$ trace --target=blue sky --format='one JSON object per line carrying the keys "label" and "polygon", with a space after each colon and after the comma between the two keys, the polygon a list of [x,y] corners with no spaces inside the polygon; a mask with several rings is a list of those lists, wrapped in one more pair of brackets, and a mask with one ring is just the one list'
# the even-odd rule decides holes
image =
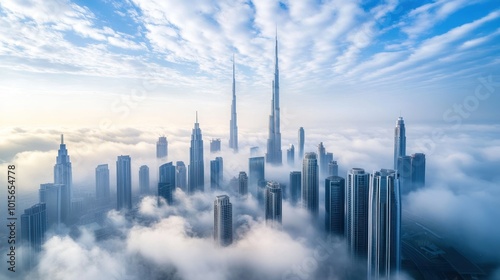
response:
{"label": "blue sky", "polygon": [[[140,125],[192,125],[195,110],[200,111],[200,121],[206,125],[227,129],[230,114],[231,78],[231,55],[236,55],[239,124],[242,129],[266,129],[270,106],[274,40],[276,25],[278,30],[282,114],[293,126],[282,128],[295,131],[300,124],[308,127],[334,123],[357,122],[394,122],[400,111],[406,118],[416,122],[447,123],[454,115],[473,123],[499,122],[497,110],[500,75],[500,4],[496,1],[279,1],[154,1],[149,0],[105,1],[3,1],[0,5],[0,94],[4,96],[0,109],[0,124],[10,126],[98,126],[104,122],[119,126]],[[457,113],[454,108],[469,102],[468,117]],[[478,87],[485,92],[485,98],[473,100]],[[444,116],[451,108],[452,114]]]}

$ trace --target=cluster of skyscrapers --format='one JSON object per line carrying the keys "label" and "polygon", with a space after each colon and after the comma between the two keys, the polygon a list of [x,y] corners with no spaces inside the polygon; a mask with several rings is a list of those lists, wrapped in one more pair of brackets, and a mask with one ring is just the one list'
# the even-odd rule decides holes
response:
{"label": "cluster of skyscrapers", "polygon": [[[290,167],[295,166],[295,161],[302,161],[302,170],[292,170],[289,175],[288,187],[282,182],[266,180],[265,165],[282,166],[282,153],[280,123],[278,51],[278,42],[276,37],[274,79],[272,83],[271,113],[269,119],[269,133],[266,156],[258,156],[258,147],[253,147],[248,164],[248,173],[242,170],[230,183],[239,199],[245,199],[251,193],[256,197],[262,207],[266,224],[279,230],[282,226],[283,210],[283,200],[287,199],[292,205],[300,205],[310,213],[313,220],[317,221],[320,210],[320,186],[324,181],[325,228],[328,233],[344,237],[353,258],[367,260],[368,277],[389,279],[399,270],[401,249],[401,195],[425,184],[425,155],[418,153],[406,156],[406,141],[404,121],[399,117],[395,131],[394,168],[367,173],[363,168],[351,168],[345,178],[339,176],[339,168],[331,153],[327,152],[323,143],[319,143],[317,152],[304,152],[305,132],[303,126],[298,129],[298,153],[292,143],[287,151],[287,162]],[[47,229],[71,222],[72,197],[71,182],[72,178],[71,163],[62,135],[61,142],[54,168],[54,183],[42,184],[39,191],[40,203],[28,208],[22,216],[22,237],[34,252],[40,251]],[[196,112],[196,120],[192,130],[189,154],[189,163],[187,168],[183,161],[166,162],[168,155],[168,144],[166,136],[160,136],[156,145],[156,156],[158,161],[157,186],[158,205],[164,203],[173,204],[176,187],[189,194],[205,191],[204,155],[202,134]],[[229,246],[233,241],[233,206],[228,195],[216,195],[213,206],[214,220],[213,238],[218,246]],[[127,155],[117,156],[116,167],[116,210],[128,210],[133,208],[131,157]],[[109,169],[107,164],[99,164],[95,170],[96,204],[104,206],[111,202]],[[210,191],[227,191],[223,173],[224,169],[223,158],[219,155],[210,161]],[[233,56],[233,75],[229,146],[234,152],[238,152],[238,132],[236,107],[235,65]],[[139,169],[139,195],[150,195],[150,168],[143,164]],[[211,139],[210,144],[210,153],[218,153],[221,149],[221,139]]]}

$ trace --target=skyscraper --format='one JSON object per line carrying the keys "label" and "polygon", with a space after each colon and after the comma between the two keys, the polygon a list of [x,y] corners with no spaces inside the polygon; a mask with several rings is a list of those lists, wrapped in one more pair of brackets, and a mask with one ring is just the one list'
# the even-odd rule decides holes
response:
{"label": "skyscraper", "polygon": [[399,186],[401,194],[406,194],[412,191],[413,188],[412,183],[412,157],[410,156],[401,156],[399,157],[398,158],[398,162],[397,171],[399,175]]}
{"label": "skyscraper", "polygon": [[394,139],[394,169],[398,168],[397,163],[398,165],[398,158],[406,155],[406,145],[405,126],[404,121],[402,117],[399,117],[395,128]]}
{"label": "skyscraper", "polygon": [[411,167],[412,173],[411,178],[412,184],[412,188],[415,189],[423,187],[425,184],[425,167],[426,163],[425,154],[421,153],[416,153],[411,155]]}
{"label": "skyscraper", "polygon": [[275,68],[274,79],[272,85],[273,85],[271,109],[271,114],[269,118],[269,137],[267,143],[266,162],[275,165],[282,165],[281,135],[280,130],[280,118],[279,95],[279,79],[278,56],[278,44],[277,37],[276,35],[275,50]]}
{"label": "skyscraper", "polygon": [[218,137],[217,139],[211,139],[210,142],[210,153],[214,153],[222,151],[221,150],[221,141]]}
{"label": "skyscraper", "polygon": [[253,188],[257,185],[259,181],[264,180],[265,180],[265,166],[264,157],[253,157],[249,158],[249,185]]}
{"label": "skyscraper", "polygon": [[219,246],[227,246],[231,244],[233,240],[232,217],[232,204],[230,203],[229,196],[225,195],[217,196],[214,202],[214,239],[215,243]]}
{"label": "skyscraper", "polygon": [[275,227],[280,227],[282,222],[282,191],[281,187],[279,183],[273,181],[269,181],[266,186],[265,199],[265,214],[266,224]]}
{"label": "skyscraper", "polygon": [[156,146],[156,155],[158,159],[166,158],[168,155],[168,142],[166,137],[165,136],[161,136],[158,140]]}
{"label": "skyscraper", "polygon": [[288,148],[287,151],[287,162],[289,166],[293,166],[295,161],[294,160],[295,149],[293,144],[290,144],[289,150]]}
{"label": "skyscraper", "polygon": [[109,171],[108,164],[101,164],[96,167],[95,171],[96,181],[96,199],[97,203],[101,205],[105,205],[109,203],[111,198],[110,197],[110,184]]}
{"label": "skyscraper", "polygon": [[187,191],[187,170],[185,165],[183,161],[177,161],[176,164],[176,176],[175,178],[176,186],[185,192]]}
{"label": "skyscraper", "polygon": [[117,168],[117,210],[126,209],[132,209],[131,179],[131,160],[130,156],[126,155],[118,156],[116,164]]}
{"label": "skyscraper", "polygon": [[353,168],[348,172],[346,194],[346,229],[345,231],[348,248],[352,256],[366,260],[368,252],[368,220],[369,178],[369,174],[365,172],[363,168]]}
{"label": "skyscraper", "polygon": [[164,198],[168,204],[173,204],[173,192],[175,191],[176,181],[175,183],[176,173],[176,167],[171,163],[173,162],[169,162],[164,164],[159,167],[159,171],[158,194],[158,204],[160,204],[160,198]]}
{"label": "skyscraper", "polygon": [[210,161],[210,175],[211,189],[214,190],[218,189],[222,189],[223,177],[223,158],[221,157],[216,157],[216,159]]}
{"label": "skyscraper", "polygon": [[45,184],[41,184],[39,191],[39,199],[41,203],[45,203],[46,207],[47,228],[53,227],[58,228],[61,222],[61,215],[62,207],[61,203],[62,199],[62,188],[66,188],[67,186],[63,184],[56,184],[49,183]]}
{"label": "skyscraper", "polygon": [[235,66],[234,53],[233,56],[233,73],[232,94],[232,100],[231,111],[230,126],[230,130],[229,147],[233,149],[234,153],[238,151],[238,130],[237,123],[236,102],[235,81]]}
{"label": "skyscraper", "polygon": [[45,233],[47,229],[46,203],[38,203],[27,209],[25,209],[24,214],[21,215],[21,238],[23,246],[25,246],[27,250],[25,257],[23,258],[29,268],[35,267],[36,253],[41,251],[43,242],[45,238]]}
{"label": "skyscraper", "polygon": [[289,176],[289,180],[290,190],[289,198],[292,204],[294,204],[294,205],[300,201],[301,195],[301,172],[299,171],[291,171]]}
{"label": "skyscraper", "polygon": [[345,179],[341,177],[337,176],[330,176],[325,179],[325,206],[326,214],[325,218],[326,232],[333,234],[340,236],[344,236],[345,224]]}
{"label": "skyscraper", "polygon": [[139,185],[140,193],[141,195],[145,195],[149,194],[149,188],[150,184],[149,175],[149,167],[146,165],[142,165],[139,170]]}
{"label": "skyscraper", "polygon": [[319,173],[317,161],[317,157],[315,153],[306,153],[303,160],[302,179],[302,206],[308,210],[312,214],[317,217],[319,208]]}
{"label": "skyscraper", "polygon": [[54,167],[54,184],[63,184],[67,187],[61,187],[61,221],[66,224],[69,225],[71,214],[72,183],[72,169],[69,155],[65,145],[63,135],[61,135],[61,142],[60,147],[58,151],[58,155],[56,159],[56,163]]}
{"label": "skyscraper", "polygon": [[329,160],[328,167],[328,175],[331,176],[338,176],[338,166],[337,161],[332,161],[334,160],[330,161]]}
{"label": "skyscraper", "polygon": [[401,204],[399,188],[394,170],[383,169],[371,175],[370,179],[369,202],[368,252],[368,279],[393,279],[396,274],[399,270],[400,264],[401,240],[400,232],[401,230]]}
{"label": "skyscraper", "polygon": [[299,147],[298,154],[298,160],[302,160],[303,159],[304,151],[305,137],[305,133],[303,127],[300,127],[298,131],[298,149]]}
{"label": "skyscraper", "polygon": [[198,115],[196,111],[196,121],[194,127],[192,131],[191,139],[190,154],[190,163],[188,167],[189,170],[188,193],[191,194],[197,191],[204,191],[204,171],[203,150],[203,146],[202,133],[198,121]]}
{"label": "skyscraper", "polygon": [[325,176],[327,173],[326,151],[326,150],[323,144],[323,143],[324,142],[320,142],[318,146],[318,158],[319,172],[321,177]]}
{"label": "skyscraper", "polygon": [[248,193],[248,177],[246,173],[247,172],[242,171],[240,173],[239,171],[238,182],[238,192],[240,196],[246,196]]}

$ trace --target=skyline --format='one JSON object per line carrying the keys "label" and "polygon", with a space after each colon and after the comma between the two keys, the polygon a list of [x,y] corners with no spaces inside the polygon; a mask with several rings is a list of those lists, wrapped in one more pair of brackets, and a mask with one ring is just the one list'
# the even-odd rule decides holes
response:
{"label": "skyline", "polygon": [[[182,116],[175,126],[187,124],[194,106],[210,123],[227,124],[231,101],[231,53],[236,55],[237,67],[239,131],[250,130],[267,125],[268,103],[271,99],[270,84],[272,80],[274,38],[277,25],[281,45],[280,56],[282,103],[282,118],[306,127],[325,124],[326,120],[320,116],[308,114],[302,118],[304,110],[323,109],[336,105],[344,120],[353,122],[368,119],[376,121],[393,119],[393,115],[384,115],[379,109],[393,108],[407,112],[404,116],[417,122],[446,122],[443,115],[456,104],[461,105],[480,86],[486,87],[499,84],[498,53],[500,11],[493,1],[447,1],[418,3],[413,1],[378,3],[325,2],[321,7],[310,4],[263,2],[236,3],[235,12],[229,12],[226,2],[215,2],[215,6],[196,5],[161,3],[129,1],[83,4],[63,1],[23,2],[8,2],[0,4],[0,17],[7,31],[0,38],[0,55],[5,62],[0,69],[0,92],[9,94],[10,102],[0,105],[0,125],[43,126],[59,125],[97,127],[103,123],[121,126],[156,123],[153,116],[160,114],[169,119]],[[470,122],[496,122],[499,118],[493,105],[499,98],[494,94],[467,118]],[[360,98],[365,102],[361,113],[355,115],[348,109],[358,105]],[[164,113],[161,104],[176,103],[175,109]],[[68,117],[62,120],[49,112],[56,109]],[[195,23],[205,23],[206,29],[197,31]],[[424,106],[428,112],[424,115],[413,109]],[[282,123],[283,132],[295,130]],[[84,111],[72,104],[80,104]],[[340,120],[328,120],[336,124]]]}

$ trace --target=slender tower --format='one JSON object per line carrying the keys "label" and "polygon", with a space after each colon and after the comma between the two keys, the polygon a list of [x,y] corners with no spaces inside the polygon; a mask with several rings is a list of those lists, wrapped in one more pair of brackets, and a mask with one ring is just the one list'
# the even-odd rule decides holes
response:
{"label": "slender tower", "polygon": [[305,134],[303,127],[300,127],[298,133],[298,149],[299,147],[298,154],[298,160],[302,160],[303,158],[304,152]]}
{"label": "slender tower", "polygon": [[61,135],[61,142],[60,147],[58,151],[58,155],[56,159],[56,163],[54,167],[54,183],[64,185],[61,189],[61,218],[62,222],[68,225],[71,215],[71,209],[72,187],[72,169],[69,155],[65,145],[63,135]]}
{"label": "slender tower", "polygon": [[234,53],[233,56],[233,74],[232,95],[232,102],[231,111],[230,128],[230,132],[229,147],[233,149],[234,153],[238,151],[238,131],[237,122],[236,103],[235,82],[235,66]]}
{"label": "slender tower", "polygon": [[131,159],[129,155],[122,155],[118,156],[116,164],[117,186],[117,210],[126,209],[132,209],[131,172]]}
{"label": "slender tower", "polygon": [[266,162],[275,165],[282,165],[281,135],[280,130],[280,118],[279,95],[279,79],[278,56],[278,45],[277,36],[276,34],[275,49],[275,70],[273,83],[272,102],[271,113],[269,121],[269,137],[267,143]]}
{"label": "slender tower", "polygon": [[394,141],[394,169],[398,169],[398,158],[406,155],[406,145],[405,126],[404,121],[402,117],[398,117],[397,124],[395,128]]}
{"label": "slender tower", "polygon": [[201,130],[199,126],[198,119],[198,115],[196,111],[196,120],[194,128],[192,131],[191,139],[190,154],[190,163],[188,169],[189,170],[188,193],[191,194],[197,191],[204,191],[204,172],[203,149],[203,143]]}
{"label": "slender tower", "polygon": [[232,205],[230,201],[229,196],[225,195],[220,195],[215,198],[214,204],[214,240],[217,245],[222,247],[227,246],[231,244],[233,240],[232,225]]}
{"label": "slender tower", "polygon": [[315,153],[306,153],[303,160],[302,179],[302,206],[310,212],[313,216],[317,217],[319,210],[319,173],[317,161],[317,157]]}

